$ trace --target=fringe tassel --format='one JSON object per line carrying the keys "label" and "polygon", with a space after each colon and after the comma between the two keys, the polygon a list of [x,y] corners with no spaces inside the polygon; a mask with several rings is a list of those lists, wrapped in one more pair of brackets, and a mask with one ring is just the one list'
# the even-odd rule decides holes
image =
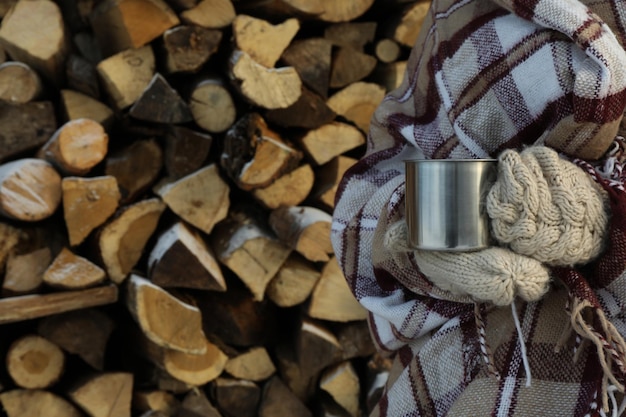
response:
{"label": "fringe tassel", "polygon": [[493,376],[498,382],[501,378],[501,376],[495,365],[494,359],[490,348],[486,341],[486,337],[485,324],[483,318],[482,306],[478,303],[474,303],[474,313],[476,326],[479,339],[480,347],[483,359],[487,368],[489,375]]}

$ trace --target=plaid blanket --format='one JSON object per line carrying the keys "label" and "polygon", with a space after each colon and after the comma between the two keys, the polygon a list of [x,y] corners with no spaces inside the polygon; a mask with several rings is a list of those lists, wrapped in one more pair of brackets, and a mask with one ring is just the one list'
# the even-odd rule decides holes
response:
{"label": "plaid blanket", "polygon": [[[370,311],[370,329],[380,351],[394,357],[394,365],[382,397],[372,416],[563,416],[624,415],[626,313],[626,195],[622,170],[625,162],[622,119],[626,105],[626,2],[622,0],[434,0],[410,59],[403,84],[386,97],[372,117],[366,154],[344,177],[337,195],[331,238],[337,258],[356,298]],[[412,251],[393,251],[382,243],[389,227],[404,219],[404,160],[419,158],[469,158],[496,157],[503,149],[517,149],[536,144],[551,146],[576,163],[609,191],[612,215],[607,246],[599,259],[581,267],[552,268],[552,288],[539,302],[515,302],[513,309],[475,303],[469,298],[451,294],[433,285],[422,273]],[[532,373],[531,386],[526,386],[525,358]],[[513,313],[520,319],[518,332]]]}

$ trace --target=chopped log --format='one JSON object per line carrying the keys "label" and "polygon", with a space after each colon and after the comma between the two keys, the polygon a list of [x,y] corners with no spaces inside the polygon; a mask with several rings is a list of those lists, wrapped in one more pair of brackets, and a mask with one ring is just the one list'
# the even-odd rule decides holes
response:
{"label": "chopped log", "polygon": [[334,332],[342,348],[343,356],[341,357],[345,360],[349,360],[355,358],[364,358],[375,354],[376,350],[371,337],[369,327],[366,320],[360,320],[347,323],[342,323],[334,328]]}
{"label": "chopped log", "polygon": [[315,164],[320,165],[324,164],[330,161],[334,158],[348,151],[359,147],[365,144],[365,136],[360,130],[349,124],[338,122],[333,122],[309,131],[303,136],[298,139],[298,142],[309,157]]}
{"label": "chopped log", "polygon": [[226,134],[221,161],[221,165],[233,181],[243,190],[249,190],[266,187],[279,177],[295,168],[302,157],[301,152],[291,146],[281,138],[279,134],[269,128],[261,116],[257,113],[249,113],[241,118]]}
{"label": "chopped log", "polygon": [[126,50],[112,56],[100,62],[96,68],[102,80],[103,85],[111,100],[114,107],[118,110],[122,110],[132,105],[142,94],[151,81],[155,72],[155,58],[150,44],[140,48]]}
{"label": "chopped log", "polygon": [[65,174],[72,175],[85,175],[105,158],[108,150],[109,137],[100,123],[90,119],[75,119],[67,122],[58,129],[39,151],[38,156],[45,159]]}
{"label": "chopped log", "polygon": [[174,89],[168,83],[162,75],[156,73],[145,90],[129,110],[129,114],[136,119],[155,123],[170,124],[184,123],[192,120],[192,115],[188,106]]}
{"label": "chopped log", "polygon": [[159,219],[166,207],[158,198],[147,199],[126,207],[120,212],[118,216],[104,226],[100,232],[98,243],[103,263],[110,279],[118,284],[124,281],[141,256],[146,243],[155,230]]}
{"label": "chopped log", "polygon": [[57,127],[54,107],[51,102],[32,102],[23,104],[15,105],[0,100],[0,124],[2,128],[0,135],[0,161],[4,161],[24,153],[38,148],[45,143],[54,132]]}
{"label": "chopped log", "polygon": [[219,29],[230,25],[236,16],[236,12],[231,0],[201,0],[196,6],[184,11],[180,14],[181,20],[186,23],[212,29]]}
{"label": "chopped log", "polygon": [[379,61],[386,63],[391,63],[396,61],[400,58],[401,49],[397,42],[391,39],[387,38],[383,38],[376,42],[375,49],[375,54]]}
{"label": "chopped log", "polygon": [[240,2],[242,5],[243,12],[265,15],[272,18],[285,17],[291,17],[295,16],[304,19],[311,19],[319,15],[324,12],[323,4],[318,0],[253,0],[255,1]]}
{"label": "chopped log", "polygon": [[385,93],[385,89],[381,86],[377,84],[366,82],[356,82],[339,91],[328,99],[327,104],[337,114],[356,124],[363,132],[368,132],[370,120],[374,112],[383,100]]}
{"label": "chopped log", "polygon": [[2,283],[2,292],[12,294],[24,294],[34,292],[40,287],[43,282],[43,274],[52,260],[51,251],[47,246],[24,254],[19,254],[11,253],[7,259],[4,280]]}
{"label": "chopped log", "polygon": [[9,255],[13,253],[17,245],[18,245],[25,235],[22,229],[15,227],[3,222],[0,222],[0,271],[2,271],[5,265],[5,263]]}
{"label": "chopped log", "polygon": [[302,303],[308,298],[311,293],[321,274],[312,263],[296,253],[292,253],[269,284],[266,291],[267,297],[280,307],[292,307]]}
{"label": "chopped log", "polygon": [[323,417],[352,417],[351,414],[338,404],[331,396],[324,392],[325,395],[320,395],[320,401],[316,405],[316,416]]}
{"label": "chopped log", "polygon": [[330,229],[332,221],[332,216],[325,212],[316,208],[307,206],[293,206],[291,207],[281,207],[271,212],[269,219],[269,224],[280,240],[288,246],[292,248],[309,260],[315,262],[321,261],[325,262],[329,260],[329,255],[333,253],[333,249],[330,240]]}
{"label": "chopped log", "polygon": [[216,405],[224,417],[253,417],[257,416],[257,410],[261,394],[261,390],[259,386],[252,381],[240,380],[228,378],[218,378],[214,384],[213,388]]}
{"label": "chopped log", "polygon": [[320,388],[327,393],[344,409],[353,417],[358,417],[360,414],[359,400],[360,396],[360,384],[359,379],[353,366],[349,361],[345,361],[330,368],[324,371],[321,377],[320,384]]}
{"label": "chopped log", "polygon": [[109,316],[99,310],[92,308],[45,317],[38,322],[37,333],[59,346],[68,353],[77,355],[94,369],[102,371],[104,367],[104,360],[107,344],[116,324]]}
{"label": "chopped log", "polygon": [[114,114],[110,108],[101,102],[87,95],[76,91],[65,89],[61,91],[61,101],[67,120],[83,119],[90,119],[101,124],[107,130],[113,122]]}
{"label": "chopped log", "polygon": [[308,38],[293,41],[282,55],[282,60],[288,65],[295,68],[304,85],[325,99],[327,97],[330,77],[332,43],[323,38]]}
{"label": "chopped log", "polygon": [[390,19],[392,26],[386,30],[392,35],[390,37],[401,45],[411,48],[417,40],[423,23],[428,14],[431,2],[429,1],[417,1],[417,2],[407,5],[402,12],[400,17],[395,19]]}
{"label": "chopped log", "polygon": [[65,369],[65,356],[62,350],[55,344],[40,336],[32,334],[28,334],[19,338],[12,343],[9,348],[6,357],[6,362],[7,370],[12,379],[19,387],[27,389],[41,389],[50,387],[60,379]]}
{"label": "chopped log", "polygon": [[330,88],[340,88],[361,80],[367,77],[374,69],[377,62],[376,58],[368,54],[359,51],[351,47],[340,47],[333,55],[331,70]]}
{"label": "chopped log", "polygon": [[210,234],[216,224],[227,216],[230,203],[228,186],[221,177],[216,164],[211,164],[176,181],[158,188],[157,192],[167,206],[184,220],[206,233]]}
{"label": "chopped log", "polygon": [[182,25],[167,30],[163,35],[163,47],[165,51],[165,68],[168,73],[176,73],[183,72],[194,73],[198,72],[201,68],[217,50],[222,39],[222,33],[220,30],[208,29],[198,26],[186,25]]}
{"label": "chopped log", "polygon": [[314,174],[310,164],[305,164],[282,176],[277,179],[267,187],[254,189],[251,193],[263,206],[269,209],[275,209],[282,206],[292,206],[297,205],[304,201],[309,194],[314,184]]}
{"label": "chopped log", "polygon": [[128,278],[126,304],[128,309],[146,336],[154,343],[162,347],[179,351],[184,353],[200,355],[207,351],[206,338],[202,329],[202,323],[201,314],[198,308],[183,302],[144,278],[133,274]]}
{"label": "chopped log", "polygon": [[236,110],[233,98],[229,90],[221,79],[213,77],[203,79],[194,86],[191,93],[189,101],[189,107],[194,120],[198,126],[207,131],[213,133],[218,133],[226,131],[234,122],[236,118]]}
{"label": "chopped log", "polygon": [[152,369],[156,382],[152,385],[159,389],[171,392],[177,395],[181,395],[189,393],[190,391],[194,389],[194,386],[178,380],[165,371],[159,368]]}
{"label": "chopped log", "polygon": [[95,286],[103,282],[106,278],[106,274],[104,270],[85,258],[77,255],[68,249],[64,247],[45,272],[43,276],[44,283],[54,288],[67,289],[82,289]]}
{"label": "chopped log", "polygon": [[257,63],[268,68],[272,68],[295,36],[300,27],[298,20],[294,18],[289,19],[277,25],[273,25],[265,20],[242,14],[240,14],[233,20],[233,32],[235,47],[240,50],[246,53]]}
{"label": "chopped log", "polygon": [[296,342],[297,362],[300,368],[301,375],[305,377],[310,377],[315,376],[325,368],[332,364],[337,363],[341,360],[342,356],[341,346],[334,334],[321,324],[308,319],[303,319],[301,324],[296,333]]}
{"label": "chopped log", "polygon": [[339,184],[345,173],[349,168],[357,162],[356,159],[341,155],[339,155],[318,168],[315,172],[315,178],[314,187],[312,193],[313,198],[325,209],[329,211],[333,211],[335,197]]}
{"label": "chopped log", "polygon": [[82,413],[70,403],[61,397],[49,392],[41,390],[29,390],[16,389],[6,392],[0,393],[0,401],[8,417],[39,417],[43,416],[50,417],[83,417]]}
{"label": "chopped log", "polygon": [[355,19],[361,16],[371,7],[375,0],[353,0],[349,2],[339,2],[335,0],[317,0],[322,6],[324,12],[317,16],[321,20],[327,22],[347,22]]}
{"label": "chopped log", "polygon": [[198,233],[191,229],[182,222],[178,222],[162,233],[152,250],[148,262],[149,278],[154,284],[164,288],[172,287],[219,291],[226,291],[226,284],[219,265],[211,248],[207,246]]}
{"label": "chopped log", "polygon": [[85,31],[77,33],[73,36],[73,42],[76,47],[78,53],[90,62],[91,64],[96,65],[103,60],[103,54],[94,34],[89,31]]}
{"label": "chopped log", "polygon": [[98,3],[90,15],[90,22],[97,39],[102,50],[107,56],[129,49],[142,47],[163,34],[168,29],[179,24],[179,20],[176,15],[163,0],[105,0]]}
{"label": "chopped log", "polygon": [[289,416],[312,417],[312,413],[297,396],[296,397],[279,377],[272,377],[264,386],[261,401],[259,408],[259,417],[276,417]]}
{"label": "chopped log", "polygon": [[178,415],[178,417],[222,417],[219,412],[210,402],[201,390],[191,390],[185,397],[182,402]]}
{"label": "chopped log", "polygon": [[255,106],[267,109],[285,108],[295,103],[301,94],[301,80],[296,70],[292,67],[268,68],[256,62],[246,52],[235,50],[231,56],[229,64],[230,75],[242,96]]}
{"label": "chopped log", "polygon": [[345,23],[338,23],[330,25],[324,29],[324,38],[331,42],[333,45],[341,47],[349,47],[362,52],[365,46],[374,41],[377,27],[377,22],[349,22]]}
{"label": "chopped log", "polygon": [[290,106],[283,109],[278,109],[270,110],[265,113],[265,118],[270,122],[285,127],[299,127],[307,129],[314,129],[333,121],[336,115],[326,104],[325,100],[317,94],[303,87],[301,96],[295,103]]}
{"label": "chopped log", "polygon": [[51,164],[43,160],[31,158],[23,158],[0,165],[0,213],[9,218],[26,221],[35,222],[49,217],[55,212],[61,201],[61,177]]}
{"label": "chopped log", "polygon": [[90,62],[86,59],[76,54],[71,54],[66,61],[66,68],[65,72],[69,89],[75,90],[91,97],[96,98],[100,97],[100,88],[96,69],[95,65]]}
{"label": "chopped log", "polygon": [[42,89],[42,83],[38,74],[29,66],[21,62],[11,61],[0,64],[0,99],[9,102],[19,104],[27,103],[35,100],[41,95]]}
{"label": "chopped log", "polygon": [[198,170],[203,166],[209,154],[213,141],[212,136],[181,126],[171,126],[166,134],[165,139],[164,162],[165,167],[170,178],[177,180]]}
{"label": "chopped log", "polygon": [[335,257],[333,257],[324,267],[320,278],[311,296],[308,313],[313,318],[338,322],[345,322],[357,320],[365,320],[368,316],[367,310],[357,301],[350,289]]}
{"label": "chopped log", "polygon": [[298,362],[295,347],[288,342],[284,342],[277,345],[274,354],[278,365],[279,373],[281,379],[292,393],[301,401],[307,404],[314,400],[314,395],[317,389],[317,380],[319,376],[319,372],[309,375],[305,373],[309,370],[303,369]]}
{"label": "chopped log", "polygon": [[67,228],[70,246],[75,246],[83,242],[86,237],[95,229],[104,223],[117,210],[121,196],[116,179],[112,176],[102,176],[89,178],[71,177],[65,177],[62,181],[63,207],[65,223]]}
{"label": "chopped log", "polygon": [[265,380],[271,377],[277,371],[267,351],[264,347],[255,347],[228,360],[225,366],[224,370],[229,374],[235,378],[253,381],[257,382]]}
{"label": "chopped log", "polygon": [[118,290],[116,285],[111,284],[105,286],[88,289],[44,294],[27,295],[0,299],[0,324],[17,322],[85,308],[115,303],[118,298]]}
{"label": "chopped log", "polygon": [[180,401],[171,393],[161,390],[152,390],[148,391],[142,390],[134,391],[132,397],[132,407],[133,409],[143,413],[152,412],[158,412],[167,417],[171,417],[176,415],[180,407]]}
{"label": "chopped log", "polygon": [[0,27],[0,42],[13,60],[25,63],[56,84],[60,86],[64,73],[64,63],[69,51],[69,43],[60,9],[55,3],[49,0],[33,0],[29,1],[19,1],[4,18]]}
{"label": "chopped log", "polygon": [[129,373],[117,372],[107,372],[93,375],[86,378],[70,390],[67,394],[70,399],[79,406],[91,417],[126,417],[130,415],[133,384],[133,375]]}
{"label": "chopped log", "polygon": [[398,61],[384,65],[380,65],[375,69],[370,78],[374,82],[384,87],[386,92],[389,92],[394,90],[400,86],[406,74],[407,61]]}

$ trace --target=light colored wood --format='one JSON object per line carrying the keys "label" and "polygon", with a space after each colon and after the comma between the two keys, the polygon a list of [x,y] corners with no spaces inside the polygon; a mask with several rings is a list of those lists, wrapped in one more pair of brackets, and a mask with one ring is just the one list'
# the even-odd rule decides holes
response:
{"label": "light colored wood", "polygon": [[28,390],[17,389],[0,393],[0,401],[8,417],[83,417],[82,413],[69,402],[57,395],[43,390]]}
{"label": "light colored wood", "polygon": [[365,46],[373,42],[375,38],[377,27],[378,26],[377,22],[368,21],[366,22],[351,22],[331,24],[324,29],[324,38],[331,42],[333,45],[343,47],[349,47],[362,52]]}
{"label": "light colored wood", "polygon": [[337,114],[356,124],[363,132],[368,132],[370,120],[374,112],[382,101],[385,95],[385,89],[377,84],[366,82],[356,82],[337,92],[328,99],[327,104]]}
{"label": "light colored wood", "polygon": [[0,324],[16,322],[32,319],[79,309],[115,303],[118,298],[118,290],[116,285],[111,284],[105,286],[82,290],[20,296],[0,299]]}
{"label": "light colored wood", "polygon": [[269,223],[272,228],[280,240],[288,246],[292,248],[309,260],[315,262],[321,261],[325,262],[329,260],[329,255],[333,253],[333,249],[330,240],[330,231],[332,220],[331,215],[319,209],[308,206],[292,206],[290,207],[282,207],[272,211],[269,217]]}
{"label": "light colored wood", "polygon": [[213,29],[223,28],[231,24],[236,16],[236,12],[231,0],[202,0],[194,7],[184,11],[180,14],[181,18],[185,23]]}
{"label": "light colored wood", "polygon": [[224,410],[228,410],[229,415],[245,417],[252,417],[257,415],[257,409],[261,394],[261,390],[259,386],[251,381],[232,379],[223,377],[216,380],[213,386],[215,401],[219,409]]}
{"label": "light colored wood", "polygon": [[326,104],[326,100],[316,93],[303,86],[301,95],[297,101],[287,108],[270,110],[265,113],[265,119],[271,123],[283,127],[292,128],[314,129],[331,122],[335,119],[336,115]]}
{"label": "light colored wood", "polygon": [[338,264],[336,258],[333,257],[324,267],[320,278],[311,296],[308,313],[311,317],[319,319],[340,322],[344,322],[358,320],[365,320],[368,316],[368,312],[356,299],[352,293]]}
{"label": "light colored wood", "polygon": [[87,95],[73,90],[64,89],[60,91],[61,95],[61,102],[66,116],[68,120],[85,119],[90,119],[101,124],[105,128],[110,127],[113,121],[114,115],[113,111],[107,106],[101,102]]}
{"label": "light colored wood", "polygon": [[303,164],[301,166],[278,178],[267,187],[253,189],[250,193],[265,207],[271,209],[275,209],[282,206],[291,206],[298,205],[306,199],[313,187],[314,183],[314,174],[313,170],[309,164]]}
{"label": "light colored wood", "polygon": [[228,360],[224,369],[227,373],[236,378],[253,381],[262,381],[268,379],[276,372],[276,368],[273,363],[267,351],[264,347],[255,347]]}
{"label": "light colored wood", "polygon": [[200,169],[206,161],[213,143],[213,138],[211,135],[194,130],[181,126],[171,126],[168,130],[165,136],[164,164],[169,178],[173,180],[179,179]]}
{"label": "light colored wood", "polygon": [[219,265],[211,248],[207,246],[202,237],[183,222],[178,222],[162,233],[151,251],[148,261],[149,278],[154,284],[164,288],[171,287],[187,288],[218,291],[226,291],[226,283]]}
{"label": "light colored wood", "polygon": [[361,16],[371,7],[375,0],[354,0],[341,2],[336,0],[317,0],[321,5],[324,11],[317,17],[321,20],[327,22],[346,22],[351,21]]}
{"label": "light colored wood", "polygon": [[50,250],[47,246],[24,254],[17,254],[13,252],[7,258],[5,275],[2,284],[2,290],[11,294],[23,294],[33,292],[39,288],[43,282],[43,275],[52,259]]}
{"label": "light colored wood", "polygon": [[309,297],[321,274],[312,263],[296,253],[292,253],[268,285],[266,293],[268,297],[277,305],[284,308],[291,307],[301,304]]}
{"label": "light colored wood", "polygon": [[130,416],[131,404],[133,385],[133,375],[129,373],[119,372],[107,372],[94,375],[87,378],[79,383],[69,391],[67,395],[73,402],[77,404],[91,417],[126,417]]}
{"label": "light colored wood", "polygon": [[104,225],[99,235],[98,242],[100,251],[104,265],[110,279],[118,284],[124,281],[143,253],[145,245],[155,230],[159,219],[165,208],[165,204],[156,198],[147,199],[126,207],[111,221]]}
{"label": "light colored wood", "polygon": [[90,22],[94,33],[105,55],[111,55],[129,49],[142,47],[163,34],[168,29],[180,23],[178,17],[163,0],[105,0],[98,3],[90,15]]}
{"label": "light colored wood", "polygon": [[2,134],[0,137],[0,162],[21,157],[27,152],[34,151],[47,141],[57,128],[54,104],[48,101],[31,102],[23,104],[13,104],[0,100],[0,126],[2,126]]}
{"label": "light colored wood", "polygon": [[94,120],[82,118],[68,121],[59,128],[55,133],[43,146],[37,155],[47,160],[64,173],[70,175],[85,175],[106,157],[108,150],[109,138],[103,126]]}
{"label": "light colored wood", "polygon": [[108,341],[117,324],[111,318],[99,310],[92,308],[68,312],[44,317],[38,322],[37,333],[54,343],[70,354],[77,355],[93,368],[102,372],[104,365],[104,360]]}
{"label": "light colored wood", "polygon": [[62,181],[63,208],[65,223],[67,228],[70,246],[75,246],[83,242],[86,237],[95,229],[104,223],[117,210],[121,196],[115,176],[104,176],[87,178],[75,177],[65,177]]}
{"label": "light colored wood", "polygon": [[330,161],[334,158],[348,151],[359,147],[365,144],[365,136],[363,132],[349,124],[336,121],[306,132],[302,137],[298,138],[298,142],[306,153],[313,161],[316,165],[323,165]]}
{"label": "light colored wood", "polygon": [[140,120],[154,123],[169,124],[178,124],[188,122],[192,120],[192,115],[186,103],[180,96],[177,91],[172,88],[164,77],[158,73],[156,73],[144,91],[129,110],[129,114],[134,118]]}
{"label": "light colored wood", "polygon": [[69,289],[81,289],[95,286],[103,282],[106,278],[106,274],[104,270],[92,262],[85,258],[77,255],[67,248],[63,248],[44,273],[43,278],[44,283],[54,288]]}
{"label": "light colored wood", "polygon": [[48,388],[56,383],[61,377],[64,371],[65,365],[65,356],[62,350],[55,344],[40,336],[32,334],[28,334],[19,338],[12,343],[7,351],[6,360],[7,370],[12,379],[19,387],[27,389],[41,389]]}
{"label": "light colored wood", "polygon": [[299,21],[294,18],[288,19],[281,23],[274,25],[267,21],[249,15],[239,14],[234,20],[232,25],[235,45],[238,49],[248,54],[257,63],[268,68],[272,68],[276,63],[297,33],[300,27]]}
{"label": "light colored wood", "polygon": [[30,0],[28,1],[19,1],[4,18],[0,27],[0,42],[13,59],[24,63],[36,70],[48,79],[59,85],[63,78],[65,60],[69,51],[69,43],[60,9],[52,0]]}
{"label": "light colored wood", "polygon": [[51,164],[43,160],[31,158],[23,158],[0,165],[0,213],[9,218],[26,221],[35,222],[49,217],[55,212],[61,201],[61,177]]}
{"label": "light colored wood", "polygon": [[41,95],[42,89],[42,83],[38,74],[29,66],[21,62],[13,61],[0,63],[0,99],[14,103],[25,103],[36,100]]}
{"label": "light colored wood", "polygon": [[182,402],[178,417],[221,417],[221,415],[217,409],[211,404],[202,390],[191,390],[185,397]]}
{"label": "light colored wood", "polygon": [[175,416],[180,406],[180,402],[172,393],[161,390],[152,390],[148,391],[144,390],[137,390],[133,392],[132,401],[133,409],[142,412],[159,412],[168,417]]}
{"label": "light colored wood", "polygon": [[230,204],[229,193],[229,188],[225,181],[221,178],[219,170],[216,164],[211,164],[176,181],[159,188],[157,192],[167,206],[184,220],[207,234],[211,233],[215,224],[224,219],[227,215]]}
{"label": "light colored wood", "polygon": [[375,47],[375,54],[379,61],[386,63],[391,63],[397,61],[401,53],[401,49],[397,42],[388,38],[384,38],[377,41]]}
{"label": "light colored wood", "polygon": [[422,0],[406,6],[398,23],[392,30],[392,38],[400,44],[410,48],[413,47],[418,37],[424,21],[429,11],[431,2],[427,0]]}
{"label": "light colored wood", "polygon": [[166,55],[165,60],[165,68],[168,73],[172,73],[187,72],[194,73],[198,72],[201,68],[217,50],[222,39],[222,34],[221,30],[209,29],[194,25],[180,25],[164,32],[163,37],[163,46]]}
{"label": "light colored wood", "polygon": [[230,60],[230,73],[243,97],[253,104],[262,108],[268,109],[285,108],[295,103],[301,95],[301,80],[296,70],[292,67],[268,68],[255,62],[250,55],[242,51],[236,50],[232,54]]}
{"label": "light colored wood", "polygon": [[259,417],[278,417],[287,416],[312,417],[312,413],[304,404],[285,384],[279,377],[273,377],[264,385],[262,398],[259,407]]}
{"label": "light colored wood", "polygon": [[132,273],[128,280],[127,287],[128,291],[126,301],[126,305],[145,335],[154,343],[162,347],[179,351],[184,353],[200,355],[206,353],[207,348],[206,339],[203,331],[201,314],[199,309],[178,299],[146,279]]}
{"label": "light colored wood", "polygon": [[332,43],[326,39],[317,37],[294,40],[285,51],[282,56],[282,60],[288,65],[295,68],[303,83],[305,85],[323,98],[327,98],[329,86],[331,62]]}
{"label": "light colored wood", "polygon": [[356,163],[357,159],[351,158],[343,155],[339,155],[320,167],[315,172],[315,181],[312,195],[316,201],[322,205],[322,207],[329,211],[333,211],[335,197],[339,184],[346,171]]}
{"label": "light colored wood", "polygon": [[155,58],[150,44],[140,48],[126,50],[112,56],[100,62],[96,68],[102,80],[104,88],[108,94],[114,107],[118,110],[122,110],[132,105],[141,95],[149,84],[153,77],[155,70]]}
{"label": "light colored wood", "polygon": [[189,107],[194,120],[198,126],[207,131],[213,133],[218,133],[223,132],[232,126],[236,118],[236,109],[234,100],[229,90],[223,81],[217,78],[205,78],[196,84],[193,88],[189,101]]}

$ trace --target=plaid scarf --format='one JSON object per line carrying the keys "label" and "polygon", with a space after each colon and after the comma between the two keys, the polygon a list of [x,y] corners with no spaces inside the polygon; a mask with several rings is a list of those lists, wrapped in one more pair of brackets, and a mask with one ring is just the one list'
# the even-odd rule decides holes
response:
{"label": "plaid scarf", "polygon": [[[566,416],[623,415],[624,407],[626,313],[626,201],[622,121],[626,104],[626,1],[615,0],[434,0],[410,59],[402,86],[388,95],[372,117],[365,156],[344,175],[337,197],[333,221],[332,239],[337,259],[356,298],[370,311],[370,329],[379,350],[395,359],[382,399],[373,411],[372,416]],[[529,303],[518,301],[510,308],[498,308],[453,295],[433,285],[421,272],[412,251],[394,251],[382,244],[386,230],[404,219],[404,160],[419,158],[490,158],[509,148],[519,149],[533,144],[548,145],[578,164],[608,191],[612,217],[605,251],[597,260],[581,267],[552,268],[552,288],[540,301]],[[527,387],[524,360],[532,371],[532,383]]]}

